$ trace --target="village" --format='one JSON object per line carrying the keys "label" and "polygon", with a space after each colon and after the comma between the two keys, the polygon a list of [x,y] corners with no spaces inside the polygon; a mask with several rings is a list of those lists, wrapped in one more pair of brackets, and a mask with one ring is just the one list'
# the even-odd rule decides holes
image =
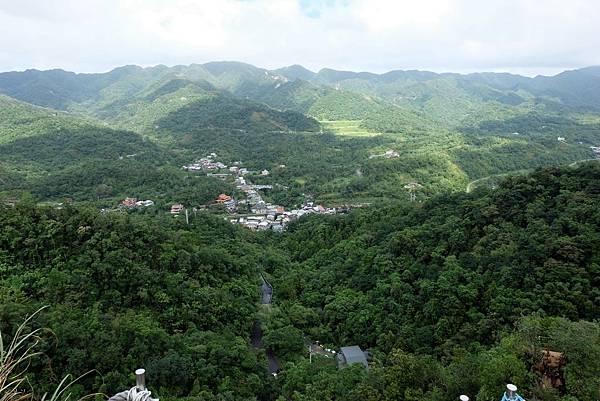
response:
{"label": "village", "polygon": [[236,199],[232,196],[224,194],[219,195],[215,202],[223,205],[230,214],[227,218],[231,223],[240,225],[253,230],[269,230],[280,232],[284,230],[289,223],[306,214],[314,213],[327,214],[334,214],[339,211],[334,208],[327,208],[321,205],[316,205],[311,202],[307,202],[296,209],[287,212],[283,206],[266,202],[260,192],[273,189],[272,185],[254,184],[249,180],[248,176],[257,175],[265,177],[271,173],[266,169],[254,172],[242,167],[240,162],[235,162],[233,166],[228,167],[222,163],[215,161],[217,155],[213,153],[196,163],[185,167],[189,172],[189,168],[201,164],[208,170],[228,170],[228,173],[215,174],[207,173],[207,176],[219,178],[233,177],[236,188],[245,195],[245,199]]}
{"label": "village", "polygon": [[[211,202],[191,209],[194,213],[198,211],[221,206],[227,214],[224,218],[234,224],[240,225],[254,231],[270,231],[280,232],[284,231],[289,223],[305,215],[312,214],[330,214],[347,213],[350,207],[326,207],[308,200],[297,208],[287,211],[280,205],[276,205],[266,201],[261,194],[261,191],[271,190],[274,186],[263,184],[254,184],[249,180],[249,176],[269,176],[270,172],[266,169],[258,171],[251,171],[244,167],[240,161],[234,162],[231,167],[218,160],[216,153],[212,153],[195,162],[181,167],[184,171],[204,173],[209,177],[224,180],[232,180],[238,192],[245,194],[243,198],[237,199],[234,194],[221,194]],[[141,200],[127,197],[121,203],[119,208],[130,209],[137,209],[155,205],[152,200]],[[188,209],[183,203],[172,203],[169,213],[174,216],[185,215],[186,221],[190,219]],[[281,169],[286,165],[280,165]]]}
{"label": "village", "polygon": [[[231,167],[219,160],[216,152],[210,154],[182,167],[183,170],[194,173],[204,173],[208,177],[233,182],[241,197],[237,198],[235,194],[220,194],[212,201],[204,205],[189,207],[181,203],[177,202],[170,205],[169,213],[174,216],[185,215],[186,221],[189,221],[189,211],[196,213],[200,210],[216,209],[220,212],[224,212],[226,220],[254,231],[270,231],[280,232],[284,231],[289,223],[309,214],[334,214],[347,213],[351,207],[358,207],[367,205],[360,205],[337,207],[327,207],[311,201],[309,196],[300,206],[287,211],[283,206],[274,204],[266,201],[261,193],[273,189],[273,185],[267,184],[254,184],[250,181],[250,177],[267,177],[271,173],[266,169],[252,171],[242,165],[241,161],[233,162]],[[131,197],[126,197],[119,205],[120,210],[138,210],[155,206],[155,202],[149,199],[141,200]],[[408,190],[410,202],[416,200],[415,190],[423,186],[417,183],[409,183],[403,187]],[[380,157],[387,158],[395,158],[399,156],[396,151],[389,150],[382,154],[371,155],[370,158]],[[600,160],[600,146],[589,146],[596,158]],[[564,142],[565,138],[559,137],[558,141]],[[285,165],[279,165],[278,168],[285,168]]]}

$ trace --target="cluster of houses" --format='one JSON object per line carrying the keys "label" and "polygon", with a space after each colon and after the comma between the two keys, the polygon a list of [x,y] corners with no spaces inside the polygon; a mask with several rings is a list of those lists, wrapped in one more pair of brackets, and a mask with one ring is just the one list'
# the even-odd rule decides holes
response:
{"label": "cluster of houses", "polygon": [[221,162],[215,160],[217,156],[215,153],[211,153],[211,154],[201,159],[194,163],[189,164],[185,166],[182,166],[182,169],[189,171],[217,170],[224,169],[228,167]]}
{"label": "cluster of houses", "polygon": [[[236,188],[245,194],[245,199],[236,199],[231,195],[221,194],[211,203],[200,207],[205,208],[211,205],[223,205],[232,216],[229,220],[234,224],[238,224],[253,230],[270,230],[278,232],[283,231],[289,223],[307,214],[327,214],[346,213],[350,207],[330,208],[321,205],[317,205],[312,202],[306,202],[296,209],[287,212],[283,206],[273,204],[265,201],[259,191],[272,189],[273,185],[261,184],[253,184],[245,177],[250,174],[267,176],[271,173],[266,169],[259,171],[250,171],[246,168],[242,167],[241,162],[235,162],[229,167],[218,160],[216,153],[212,153],[195,162],[182,167],[186,171],[208,171],[207,176],[224,179],[234,176]],[[125,208],[149,207],[155,205],[153,200],[140,200],[128,197],[121,202],[120,207]],[[185,206],[180,203],[173,203],[170,208],[170,214],[176,216],[184,212],[188,218]],[[395,157],[396,151],[389,151],[385,153],[386,157]],[[279,168],[285,168],[285,165],[279,165]],[[198,210],[194,208],[194,213]]]}
{"label": "cluster of houses", "polygon": [[251,172],[246,168],[241,166],[241,162],[234,162],[232,166],[228,166],[221,162],[216,160],[218,154],[212,153],[193,163],[183,166],[182,169],[188,171],[210,171],[221,170],[218,172],[207,173],[207,176],[225,179],[226,177],[235,176],[242,177],[245,175],[252,173],[259,174],[262,176],[267,176],[271,173],[267,169]]}
{"label": "cluster of houses", "polygon": [[[313,213],[332,214],[345,211],[344,207],[338,211],[334,208],[327,208],[321,205],[314,205],[311,201],[292,211],[285,211],[283,206],[273,204],[265,201],[259,191],[272,189],[273,185],[259,184],[253,184],[245,177],[251,173],[267,177],[270,173],[266,168],[261,171],[251,172],[246,168],[242,167],[240,162],[236,162],[230,167],[215,160],[217,156],[214,152],[196,162],[183,168],[189,171],[210,170],[222,170],[217,172],[207,173],[207,176],[224,179],[231,176],[235,176],[235,184],[237,189],[245,194],[245,199],[238,200],[227,194],[220,194],[213,204],[223,204],[231,214],[236,216],[228,219],[233,223],[241,225],[253,230],[272,230],[278,232],[283,231],[288,223],[306,214]],[[175,204],[171,210],[171,214],[179,214],[183,209],[183,205]],[[239,213],[239,209],[246,209],[251,213]],[[221,172],[225,168],[229,172]]]}
{"label": "cluster of houses", "polygon": [[255,205],[251,208],[253,215],[241,216],[229,220],[234,224],[238,224],[243,226],[252,230],[270,230],[278,232],[284,231],[288,224],[307,214],[329,214],[344,213],[349,210],[346,208],[328,208],[321,205],[316,205],[312,202],[307,202],[297,209],[286,211],[283,206],[273,205],[269,203],[264,203],[264,205]]}
{"label": "cluster of houses", "polygon": [[[267,176],[271,173],[266,169],[259,171],[250,171],[241,165],[241,162],[234,162],[232,166],[228,166],[218,161],[215,152],[195,162],[182,168],[188,171],[207,171],[207,176],[216,178],[225,179],[229,177],[235,177],[235,184],[237,189],[245,194],[245,198],[239,200],[227,194],[220,194],[212,204],[222,204],[232,216],[228,218],[232,223],[241,225],[252,230],[270,230],[278,232],[283,231],[289,222],[293,221],[306,214],[316,213],[321,214],[345,213],[348,208],[329,208],[308,202],[296,209],[287,212],[283,206],[273,204],[265,201],[259,191],[272,189],[273,185],[253,184],[247,179],[247,175],[252,174],[263,176]],[[171,208],[171,214],[177,215],[186,209],[180,204],[174,204]],[[389,151],[381,156],[394,157],[395,151]],[[285,168],[285,165],[280,165],[279,168]],[[239,210],[249,211],[244,213]]]}
{"label": "cluster of houses", "polygon": [[120,206],[123,207],[129,208],[144,207],[149,207],[154,205],[154,201],[150,200],[139,200],[136,198],[127,197],[122,201],[121,202]]}
{"label": "cluster of houses", "polygon": [[[239,205],[247,205],[253,215],[245,216],[229,220],[233,223],[239,224],[254,230],[266,230],[270,229],[276,231],[283,231],[284,226],[283,219],[284,207],[265,202],[258,190],[272,189],[272,185],[254,185],[248,181],[242,176],[238,176],[235,181],[237,189],[245,193],[247,198],[236,203]],[[269,173],[266,169],[261,174],[265,175]]]}
{"label": "cluster of houses", "polygon": [[[267,176],[270,174],[268,170],[256,171],[252,172],[241,165],[241,162],[234,162],[231,167],[217,160],[217,153],[211,153],[193,163],[183,166],[182,169],[191,172],[206,171],[206,176],[225,180],[233,176],[238,188],[245,192],[247,196],[246,200],[238,201],[229,195],[223,194],[219,195],[213,204],[223,204],[230,213],[236,213],[238,204],[248,204],[252,207],[255,206],[259,209],[265,205],[267,205],[257,191],[265,189],[272,189],[271,185],[255,185],[247,184],[243,176],[250,174],[258,174],[262,176]],[[181,213],[184,209],[183,205],[175,204],[171,208],[171,214],[176,215]]]}

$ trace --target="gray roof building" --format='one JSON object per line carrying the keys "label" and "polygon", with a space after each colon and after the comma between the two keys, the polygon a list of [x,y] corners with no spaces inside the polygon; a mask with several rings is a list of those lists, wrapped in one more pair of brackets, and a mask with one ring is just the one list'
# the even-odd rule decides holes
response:
{"label": "gray roof building", "polygon": [[365,354],[359,346],[349,346],[347,347],[342,347],[340,352],[337,356],[338,360],[338,367],[343,367],[348,365],[357,364],[361,364],[368,369],[368,364],[367,359]]}

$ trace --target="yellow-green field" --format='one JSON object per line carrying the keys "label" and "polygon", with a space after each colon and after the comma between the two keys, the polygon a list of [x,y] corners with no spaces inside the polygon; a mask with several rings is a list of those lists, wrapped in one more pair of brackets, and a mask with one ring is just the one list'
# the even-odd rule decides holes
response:
{"label": "yellow-green field", "polygon": [[361,127],[360,128],[361,120],[339,120],[337,121],[320,121],[324,131],[329,131],[336,135],[352,137],[372,137],[380,134],[378,133],[370,132]]}

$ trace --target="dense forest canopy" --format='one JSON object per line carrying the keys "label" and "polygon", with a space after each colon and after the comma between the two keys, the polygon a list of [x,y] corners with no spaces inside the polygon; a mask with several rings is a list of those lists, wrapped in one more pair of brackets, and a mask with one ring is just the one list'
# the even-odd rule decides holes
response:
{"label": "dense forest canopy", "polygon": [[[256,235],[207,214],[199,214],[187,224],[178,218],[99,212],[93,208],[68,206],[62,209],[38,207],[26,199],[0,213],[0,300],[1,332],[10,334],[25,315],[44,305],[49,305],[32,324],[53,330],[44,343],[44,354],[31,366],[32,380],[41,388],[49,388],[60,373],[82,374],[93,368],[97,370],[79,381],[75,389],[80,394],[98,389],[110,394],[129,387],[131,370],[145,365],[152,388],[163,398],[222,399],[297,399],[448,400],[465,391],[480,400],[497,399],[506,382],[517,382],[525,397],[543,400],[594,400],[600,383],[600,309],[600,255],[596,245],[600,240],[600,166],[591,162],[575,168],[546,169],[504,181],[497,190],[477,190],[470,194],[438,195],[425,202],[359,210],[347,215],[304,218],[283,235]],[[374,354],[370,370],[355,367],[339,370],[326,358],[308,362],[304,344],[315,339],[332,348],[357,344]],[[558,389],[542,387],[543,373],[535,369],[545,348],[565,354],[566,362],[561,374],[565,384]],[[249,336],[257,318],[263,328],[265,344],[277,354],[283,367],[276,380],[267,375],[264,351],[251,347]],[[275,288],[275,304],[268,310],[258,308],[260,272],[265,272]]]}
{"label": "dense forest canopy", "polygon": [[[316,74],[298,65],[272,71],[233,61],[186,66],[122,67],[103,74],[76,74],[59,70],[0,73],[0,330],[6,343],[25,317],[44,307],[25,328],[45,328],[39,336],[41,351],[27,367],[27,378],[39,395],[54,388],[66,374],[85,375],[70,387],[74,397],[98,391],[110,395],[131,387],[133,369],[145,366],[151,390],[162,399],[195,401],[450,400],[463,393],[478,401],[499,400],[506,383],[515,382],[525,399],[549,401],[597,401],[600,382],[600,166],[597,160],[600,143],[600,76],[595,68],[568,71],[553,77],[528,78],[509,74],[438,74],[420,71],[393,71],[382,75],[323,69]],[[245,198],[237,172],[244,167],[247,181],[272,188],[263,192],[265,200],[293,209],[310,202],[343,207],[344,213],[305,216],[289,224],[285,232],[252,232],[230,223],[231,215],[216,197]],[[353,345],[367,351],[369,369],[356,366],[338,369],[330,351]],[[197,171],[186,167],[208,156],[228,167]],[[269,282],[273,290],[273,304],[261,305],[261,288]],[[126,207],[121,204],[124,199],[151,200],[151,207]],[[170,215],[171,204],[184,203],[187,213]],[[547,367],[547,355],[560,355],[558,366]],[[307,353],[317,341],[324,347],[320,355]]]}
{"label": "dense forest canopy", "polygon": [[255,310],[255,296],[260,266],[260,246],[249,237],[250,233],[235,228],[209,216],[200,216],[189,226],[171,218],[160,219],[124,214],[99,214],[97,210],[67,207],[63,209],[44,208],[37,209],[26,202],[2,211],[2,293],[1,312],[2,332],[10,332],[18,317],[43,305],[51,305],[35,322],[52,330],[53,335],[47,338],[45,354],[31,370],[41,388],[52,382],[53,372],[71,372],[77,376],[91,370],[97,371],[78,382],[81,391],[94,389],[111,394],[130,387],[129,373],[138,366],[145,366],[156,387],[172,397],[206,392],[232,393],[238,396],[252,396],[266,376],[260,354],[253,351],[247,341]]}

